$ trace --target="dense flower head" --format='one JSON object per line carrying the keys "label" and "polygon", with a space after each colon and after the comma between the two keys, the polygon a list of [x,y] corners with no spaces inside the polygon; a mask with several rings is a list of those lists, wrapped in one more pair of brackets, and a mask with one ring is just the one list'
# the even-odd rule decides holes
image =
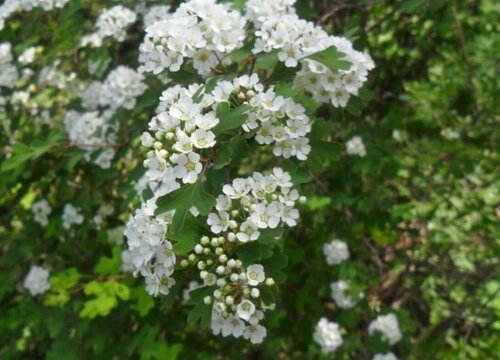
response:
{"label": "dense flower head", "polygon": [[341,346],[343,342],[338,323],[331,322],[325,318],[321,318],[317,324],[313,336],[314,341],[319,345],[324,353],[328,353],[333,352]]}
{"label": "dense flower head", "polygon": [[145,12],[143,16],[143,23],[145,28],[150,25],[159,21],[166,20],[172,17],[171,7],[168,5],[155,5],[148,8]]}
{"label": "dense flower head", "polygon": [[358,136],[355,136],[346,142],[346,152],[350,155],[357,155],[361,157],[365,157],[366,155],[366,149],[364,144],[362,138]]}
{"label": "dense flower head", "polygon": [[[85,150],[85,159],[88,161],[92,160],[94,163],[102,168],[109,168],[112,159],[115,153],[113,146],[116,140],[116,134],[118,130],[118,126],[110,121],[113,114],[110,110],[100,112],[98,111],[92,111],[81,113],[70,109],[66,114],[64,119],[64,123],[70,142],[72,145]],[[92,155],[99,154],[96,156]]]}
{"label": "dense flower head", "polygon": [[262,342],[267,333],[266,328],[260,323],[264,318],[265,311],[276,306],[261,298],[261,292],[274,285],[274,279],[267,277],[264,265],[257,263],[244,265],[235,252],[239,245],[258,240],[265,229],[274,229],[280,226],[294,226],[299,216],[298,210],[293,206],[300,198],[296,190],[292,190],[291,175],[279,168],[274,168],[272,174],[266,175],[255,172],[251,177],[234,179],[231,183],[223,186],[222,194],[217,197],[216,211],[208,215],[207,221],[213,236],[202,236],[187,260],[181,261],[181,266],[195,265],[200,271],[200,277],[204,286],[216,286],[213,295],[206,298],[207,303],[212,303],[212,315],[211,328],[215,335],[242,337],[255,344]]}
{"label": "dense flower head", "polygon": [[110,37],[119,42],[124,42],[127,28],[137,20],[137,14],[123,5],[117,5],[103,11],[99,16],[96,23],[96,32],[85,36],[82,39],[82,47],[90,44],[94,47],[98,47],[102,46],[102,42],[106,37]]}
{"label": "dense flower head", "polygon": [[402,334],[400,330],[398,320],[395,314],[391,313],[384,315],[379,315],[376,319],[371,322],[369,326],[368,331],[371,336],[376,333],[380,333],[383,339],[389,342],[390,345],[394,345],[402,339]]}
{"label": "dense flower head", "polygon": [[60,8],[64,7],[70,0],[5,0],[0,6],[0,31],[4,28],[5,22],[13,13],[20,11],[29,11],[35,8],[41,8],[46,11],[54,10],[52,9],[56,8]]}
{"label": "dense flower head", "polygon": [[344,309],[349,309],[355,306],[355,302],[350,295],[346,293],[349,288],[349,284],[345,281],[341,280],[336,282],[332,282],[330,285],[332,299],[333,299],[338,307]]}
{"label": "dense flower head", "polygon": [[47,200],[42,199],[32,205],[33,219],[38,223],[43,226],[49,225],[48,224],[48,217],[50,214],[52,210]]}
{"label": "dense flower head", "polygon": [[63,227],[67,230],[69,230],[73,225],[78,224],[82,224],[84,220],[84,216],[81,214],[80,210],[73,205],[71,204],[66,204],[64,207],[62,217],[63,223]]}
{"label": "dense flower head", "polygon": [[343,241],[337,239],[323,245],[323,250],[326,260],[329,265],[337,265],[349,259],[350,253],[349,255],[349,250],[347,244]]}
{"label": "dense flower head", "polygon": [[373,358],[372,360],[398,360],[398,358],[391,352],[384,354],[376,354]]}
{"label": "dense flower head", "polygon": [[18,79],[19,75],[16,67],[13,63],[12,47],[10,43],[6,42],[0,44],[0,90],[1,92],[1,87],[5,87],[11,89],[14,87],[15,83]]}
{"label": "dense flower head", "polygon": [[152,72],[157,75],[167,69],[172,72],[177,72],[186,59],[192,59],[194,67],[200,75],[208,75],[211,68],[216,66],[226,54],[242,46],[245,35],[244,29],[245,25],[245,20],[238,11],[234,11],[228,5],[218,4],[213,0],[192,0],[181,4],[177,10],[169,18],[148,24],[144,41],[140,48],[139,60],[142,65],[139,71]]}
{"label": "dense flower head", "polygon": [[273,16],[280,16],[295,13],[295,9],[293,6],[297,0],[278,0],[274,1],[264,0],[248,0],[245,5],[246,5],[246,16],[252,21],[257,22],[261,22],[266,20],[266,18]]}
{"label": "dense flower head", "polygon": [[[297,67],[299,63],[303,66],[294,79],[295,86],[305,89],[310,92],[316,101],[325,103],[330,102],[336,107],[345,107],[350,97],[356,95],[367,79],[368,72],[374,68],[374,62],[368,54],[354,50],[352,43],[347,39],[329,35],[321,28],[310,22],[300,19],[289,7],[295,1],[287,1],[271,2],[267,5],[262,4],[262,1],[251,1],[247,4],[247,8],[256,28],[255,34],[257,38],[253,51],[257,54],[263,52],[277,52],[278,59],[288,67]],[[335,71],[309,56],[332,47],[343,54],[342,59],[348,66]],[[272,10],[277,10],[275,14]]]}
{"label": "dense flower head", "polygon": [[124,108],[130,110],[134,108],[136,103],[136,98],[144,92],[147,88],[143,81],[144,79],[143,75],[138,73],[134,70],[126,66],[118,66],[117,68],[110,72],[103,84],[100,93],[101,100],[100,102],[102,106],[108,106],[112,109]]}
{"label": "dense flower head", "polygon": [[37,266],[32,266],[30,270],[24,280],[23,285],[26,290],[28,290],[31,295],[34,296],[45,293],[50,287],[49,271],[41,267]]}

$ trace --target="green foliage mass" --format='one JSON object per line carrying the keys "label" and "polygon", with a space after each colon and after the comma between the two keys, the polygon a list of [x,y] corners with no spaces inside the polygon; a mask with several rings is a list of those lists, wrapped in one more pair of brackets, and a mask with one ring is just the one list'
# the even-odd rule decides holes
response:
{"label": "green foliage mass", "polygon": [[[269,70],[270,80],[283,82],[276,91],[283,96],[289,96],[316,113],[311,138],[312,152],[305,168],[285,162],[284,166],[308,198],[298,227],[286,231],[280,241],[281,231],[265,234],[258,246],[238,248],[238,254],[245,264],[260,260],[279,285],[262,296],[277,301],[277,307],[267,318],[268,338],[257,347],[241,339],[214,337],[206,326],[210,320],[208,307],[201,302],[209,289],[194,290],[188,303],[181,298],[187,276],[180,271],[169,296],[154,298],[145,293],[143,279],[121,273],[120,246],[111,230],[124,225],[137,202],[134,184],[142,173],[139,139],[163,86],[153,81],[132,112],[115,114],[121,125],[117,150],[120,159],[109,172],[83,162],[83,152],[67,144],[64,133],[33,122],[26,108],[10,119],[1,113],[0,232],[0,359],[328,359],[371,359],[375,353],[392,351],[401,359],[495,359],[500,352],[499,218],[500,214],[498,80],[499,6],[494,0],[410,1],[359,1],[299,1],[298,12],[303,18],[319,22],[330,32],[348,37],[370,53],[378,67],[371,73],[368,87],[343,110],[308,102],[287,83],[288,72],[279,67],[273,55],[259,57],[255,67]],[[114,2],[75,0],[62,10],[22,12],[11,16],[0,40],[13,43],[17,54],[32,44],[44,48],[37,66],[42,67],[61,57],[65,72],[76,71],[92,62],[137,65],[136,52],[142,30],[137,28],[123,44],[108,43],[100,49],[76,50],[81,35],[88,33],[97,14]],[[231,133],[244,122],[244,106],[232,110],[220,108],[224,123],[216,128],[217,135],[230,137],[226,147],[218,153],[206,183],[197,182],[170,193],[158,203],[160,210],[177,209],[169,234],[177,254],[191,252],[203,227],[187,212],[193,205],[203,214],[209,213],[221,184],[227,180],[227,167],[247,174],[255,162],[273,164],[269,153],[252,146],[241,136]],[[50,201],[53,214],[61,214],[65,202],[77,204],[88,219],[93,217],[104,203],[114,208],[99,230],[85,222],[69,235],[56,215],[44,229],[32,219],[31,205],[42,196]],[[380,312],[396,312],[404,338],[393,349],[379,339],[367,337],[367,325]],[[323,316],[336,320],[343,329],[344,344],[335,354],[324,355],[312,340],[315,323]],[[21,285],[31,265],[44,263],[51,271],[51,289],[42,297],[31,297]],[[325,265],[322,245],[335,237],[348,241],[352,258],[337,268]],[[341,279],[349,281],[351,295],[363,294],[356,307],[346,310],[337,308],[330,295],[329,283]],[[65,113],[56,111],[72,101],[71,89],[36,95],[39,107],[50,110],[60,124]],[[354,135],[362,136],[367,149],[367,157],[347,156],[343,144]],[[345,64],[329,51],[314,55],[337,69]],[[174,81],[191,83],[190,74],[176,73]],[[233,59],[245,59],[247,48],[233,54]],[[286,255],[272,252],[275,247],[283,248]],[[105,66],[97,70],[97,76],[104,77]]]}

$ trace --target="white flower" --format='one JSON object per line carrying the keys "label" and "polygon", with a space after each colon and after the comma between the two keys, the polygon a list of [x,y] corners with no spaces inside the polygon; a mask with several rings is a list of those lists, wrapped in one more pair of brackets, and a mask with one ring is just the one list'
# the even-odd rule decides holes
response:
{"label": "white flower", "polygon": [[319,345],[324,353],[329,353],[334,351],[341,346],[343,342],[338,323],[330,322],[325,318],[321,318],[316,327],[313,336],[314,341]]}
{"label": "white flower", "polygon": [[73,224],[80,224],[82,223],[84,219],[83,215],[79,212],[79,209],[78,209],[71,204],[67,204],[64,206],[62,218],[63,222],[63,226],[66,230],[70,229]]}
{"label": "white flower", "polygon": [[333,299],[339,308],[346,309],[352,308],[355,304],[355,303],[349,294],[346,294],[346,291],[348,291],[349,287],[348,283],[344,281],[340,280],[340,281],[330,283],[331,295]]}
{"label": "white flower", "polygon": [[228,213],[225,211],[221,211],[217,214],[213,213],[208,214],[207,223],[210,227],[211,225],[211,230],[213,233],[218,234],[223,231],[227,230],[229,226],[229,222],[230,218]]}
{"label": "white flower", "polygon": [[233,199],[237,199],[242,197],[249,193],[252,187],[251,188],[251,183],[246,179],[245,179],[238,178],[233,180],[232,185],[227,185],[227,184],[223,186],[223,192],[231,198]]}
{"label": "white flower", "polygon": [[23,285],[26,290],[28,290],[31,295],[34,296],[45,293],[46,291],[50,289],[49,272],[45,269],[41,267],[37,266],[32,266],[30,270],[24,280]]}
{"label": "white flower", "polygon": [[174,173],[177,178],[182,178],[183,183],[195,183],[197,179],[198,175],[202,170],[202,165],[200,162],[200,155],[193,152],[186,154],[175,154],[170,157],[170,159],[175,166],[174,169]]}
{"label": "white flower", "polygon": [[26,64],[30,64],[34,61],[36,53],[36,47],[30,47],[26,49],[23,52],[18,58],[19,63],[26,65]]}
{"label": "white flower", "polygon": [[229,335],[231,335],[236,338],[242,336],[244,331],[245,331],[245,323],[241,320],[233,315],[229,315],[225,320],[222,327],[222,335],[225,337]]}
{"label": "white flower", "polygon": [[256,309],[254,303],[248,300],[243,300],[238,304],[237,309],[237,313],[240,318],[244,320],[249,320],[250,318],[254,313]]}
{"label": "white flower", "polygon": [[395,314],[391,313],[385,315],[380,315],[374,320],[370,324],[368,330],[370,336],[374,335],[377,332],[381,333],[383,339],[389,342],[390,345],[394,345],[402,339],[402,334],[399,328],[398,320]]}
{"label": "white flower", "polygon": [[147,88],[144,82],[144,77],[143,75],[128,67],[124,66],[119,66],[110,73],[104,82],[100,94],[101,98],[100,102],[102,106],[108,106],[113,109],[124,108],[130,110],[134,108],[136,103],[136,98],[144,92]]}
{"label": "white flower", "polygon": [[196,129],[191,136],[192,142],[195,147],[202,149],[202,148],[206,148],[213,147],[216,143],[215,139],[215,135],[210,131],[206,131],[202,129]]}
{"label": "white flower", "polygon": [[34,221],[38,222],[40,225],[44,226],[48,225],[48,217],[50,214],[52,210],[49,204],[46,200],[42,199],[32,205],[32,209]]}
{"label": "white flower", "polygon": [[257,240],[260,234],[256,225],[250,221],[245,221],[239,226],[239,231],[236,235],[237,239],[242,242],[254,241]]}
{"label": "white flower", "polygon": [[263,204],[253,205],[252,208],[251,220],[260,228],[272,228],[272,229],[277,227],[280,221],[281,216],[279,208],[275,202],[268,204],[267,206]]}
{"label": "white flower", "polygon": [[348,247],[346,243],[340,240],[334,240],[329,243],[323,244],[323,250],[326,260],[329,265],[337,265],[349,259],[349,255],[350,256]]}
{"label": "white flower", "polygon": [[183,153],[189,153],[192,151],[193,147],[193,143],[191,137],[190,137],[181,130],[179,128],[176,132],[176,136],[177,140],[173,147],[176,151]]}
{"label": "white flower", "polygon": [[261,283],[265,281],[265,277],[264,268],[262,265],[258,264],[254,264],[249,266],[248,266],[246,270],[246,276],[248,284],[252,286],[258,286],[260,282]]}
{"label": "white flower", "polygon": [[363,142],[362,138],[358,136],[356,136],[347,141],[346,144],[346,150],[349,155],[357,155],[361,157],[365,157],[366,155],[366,149]]}
{"label": "white flower", "polygon": [[105,10],[99,15],[96,23],[97,33],[100,38],[112,37],[118,41],[121,42],[125,40],[126,32],[126,28],[136,21],[137,15],[129,9],[121,5],[117,5],[113,7]]}
{"label": "white flower", "polygon": [[263,339],[267,336],[267,332],[266,328],[259,324],[254,324],[256,325],[250,325],[246,327],[243,335],[245,339],[249,339],[250,340],[252,344],[257,344],[262,343]]}
{"label": "white flower", "polygon": [[331,95],[331,102],[334,107],[345,107],[350,97],[349,93],[344,89],[340,88],[335,90],[334,90]]}
{"label": "white flower", "polygon": [[398,360],[398,358],[391,352],[384,354],[376,354],[373,358],[372,360]]}

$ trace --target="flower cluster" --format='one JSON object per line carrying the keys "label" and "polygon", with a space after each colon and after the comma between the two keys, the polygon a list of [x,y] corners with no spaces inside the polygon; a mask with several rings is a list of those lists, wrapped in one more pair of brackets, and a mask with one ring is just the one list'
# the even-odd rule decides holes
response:
{"label": "flower cluster", "polygon": [[371,322],[369,326],[368,331],[371,336],[378,332],[382,335],[382,338],[387,341],[390,345],[394,345],[402,339],[402,334],[399,327],[398,320],[395,314],[391,313],[385,315],[379,315],[376,319]]}
{"label": "flower cluster", "polygon": [[170,5],[155,5],[148,8],[145,12],[143,16],[143,21],[144,27],[151,25],[159,21],[167,20],[172,16],[171,9]]}
{"label": "flower cluster", "polygon": [[377,354],[374,356],[372,360],[398,360],[396,356],[391,352],[384,354]]}
{"label": "flower cluster", "polygon": [[346,144],[346,150],[347,154],[352,155],[357,155],[361,157],[365,157],[366,155],[366,149],[364,144],[362,138],[358,136],[354,136],[354,137],[347,141]]}
{"label": "flower cluster", "polygon": [[30,64],[35,60],[36,52],[36,47],[30,47],[26,49],[25,49],[18,58],[18,62],[21,64],[25,65]]}
{"label": "flower cluster", "polygon": [[347,244],[343,241],[337,239],[323,245],[323,251],[325,256],[326,262],[330,265],[338,265],[343,262],[349,259],[350,253]]}
{"label": "flower cluster", "polygon": [[43,226],[47,226],[48,224],[48,217],[50,214],[52,210],[47,200],[42,199],[32,205],[32,209],[33,217],[34,221],[38,223]]}
{"label": "flower cluster", "polygon": [[0,95],[1,93],[1,87],[5,87],[11,89],[14,87],[15,83],[18,79],[19,74],[16,67],[13,63],[13,58],[12,54],[11,49],[12,48],[10,43],[5,42],[0,44]]}
{"label": "flower cluster", "polygon": [[99,15],[96,24],[97,29],[96,32],[85,36],[82,39],[82,47],[90,44],[94,47],[98,47],[102,46],[102,41],[107,37],[111,37],[120,42],[124,42],[126,34],[126,29],[137,20],[137,16],[135,12],[121,5],[117,5],[105,10]]}
{"label": "flower cluster", "polygon": [[84,219],[84,216],[80,213],[79,209],[74,206],[71,204],[66,204],[64,207],[62,217],[63,222],[63,226],[67,231],[71,228],[73,224],[82,224]]}
{"label": "flower cluster", "polygon": [[69,2],[69,0],[6,0],[0,7],[0,30],[4,29],[5,21],[9,17],[14,13],[22,10],[29,11],[35,8],[42,8],[46,11],[49,11],[55,8],[61,8],[65,6],[65,4]]}
{"label": "flower cluster", "polygon": [[145,279],[147,292],[154,296],[161,294],[166,295],[175,282],[171,275],[173,274],[176,257],[172,250],[172,244],[166,237],[167,228],[171,221],[173,212],[168,212],[155,216],[153,212],[143,203],[142,207],[136,210],[135,214],[129,219],[125,233],[128,240],[128,262],[132,264],[135,272],[141,274]]}
{"label": "flower cluster", "polygon": [[321,318],[317,324],[313,336],[314,341],[319,345],[324,353],[328,353],[333,352],[342,345],[343,341],[340,331],[339,325],[336,323],[328,321],[326,318]]}
{"label": "flower cluster", "polygon": [[193,65],[200,75],[208,75],[213,67],[222,62],[225,55],[242,46],[245,38],[245,20],[238,11],[231,10],[228,5],[218,4],[213,0],[192,0],[182,4],[169,18],[148,24],[144,41],[141,45],[139,60],[142,65],[139,70],[146,72],[160,73],[167,69],[172,72],[178,71],[186,58],[193,60]]}
{"label": "flower cluster", "polygon": [[110,72],[103,84],[100,92],[99,92],[101,100],[100,102],[102,106],[108,106],[114,110],[121,108],[130,110],[134,108],[136,103],[136,98],[143,93],[147,88],[143,81],[144,79],[143,75],[128,67],[124,66],[118,66],[117,68]]}
{"label": "flower cluster", "polygon": [[290,98],[285,98],[276,94],[272,87],[267,89],[260,83],[257,75],[243,76],[235,79],[232,83],[228,81],[221,81],[214,90],[213,95],[215,100],[219,102],[236,101],[250,106],[251,110],[247,112],[248,118],[242,129],[247,132],[256,131],[255,140],[260,144],[265,145],[274,144],[273,151],[274,155],[286,158],[295,157],[300,160],[306,160],[311,149],[307,135],[311,129],[309,117],[305,113],[305,108],[301,105],[296,103]]}
{"label": "flower cluster", "polygon": [[355,306],[355,302],[349,294],[346,294],[349,288],[349,284],[342,280],[336,282],[332,282],[330,285],[332,299],[333,299],[339,308],[345,309],[349,309]]}
{"label": "flower cluster", "polygon": [[173,172],[175,178],[181,179],[183,183],[194,183],[202,169],[201,158],[197,152],[215,146],[215,134],[211,131],[219,122],[214,111],[208,106],[213,102],[206,94],[201,101],[197,103],[193,101],[194,93],[200,89],[200,85],[193,85],[188,88],[183,88],[179,86],[172,87],[163,92],[160,100],[159,113],[149,123],[149,132],[142,133],[142,145],[153,149],[147,153],[147,159],[144,165],[148,168],[147,175],[151,181],[160,181]]}
{"label": "flower cluster", "polygon": [[[93,160],[94,163],[104,169],[109,168],[113,157],[114,157],[115,151],[112,147],[116,140],[116,134],[119,128],[110,121],[113,112],[109,110],[101,112],[95,111],[83,112],[83,113],[71,110],[66,113],[64,120],[65,128],[71,144],[85,150],[85,159],[88,161]],[[97,151],[103,149],[98,156],[92,159],[93,154]]]}
{"label": "flower cluster", "polygon": [[213,297],[209,296],[204,300],[208,303],[213,302],[213,307],[211,327],[215,335],[243,337],[254,343],[260,343],[267,334],[265,327],[258,323],[263,319],[265,310],[275,306],[271,303],[266,303],[261,296],[262,287],[274,286],[274,279],[266,277],[264,267],[260,264],[243,265],[242,261],[234,257],[233,250],[243,243],[259,240],[263,229],[274,229],[281,225],[295,226],[299,215],[294,203],[300,199],[297,191],[292,189],[291,176],[279,168],[274,168],[273,173],[267,176],[256,172],[252,177],[234,179],[231,185],[227,184],[223,186],[223,193],[217,199],[215,212],[208,215],[207,222],[214,237],[203,236],[188,258],[181,262],[181,266],[196,265],[205,286],[216,286]]}
{"label": "flower cluster", "polygon": [[31,295],[34,296],[45,293],[46,291],[50,289],[49,271],[41,267],[37,266],[32,266],[30,270],[24,280],[23,285],[26,290],[28,290]]}
{"label": "flower cluster", "polygon": [[272,16],[282,16],[288,14],[295,14],[295,9],[293,6],[296,0],[277,0],[273,1],[263,0],[248,0],[246,3],[246,14],[247,18],[253,22],[259,23],[264,21],[268,18]]}
{"label": "flower cluster", "polygon": [[[248,12],[256,28],[255,34],[257,38],[253,51],[255,53],[276,51],[279,59],[288,67],[295,67],[301,62],[302,68],[297,74],[294,82],[296,86],[304,87],[308,91],[312,93],[314,99],[320,102],[330,102],[336,107],[345,107],[351,95],[357,95],[359,90],[367,79],[368,72],[374,68],[374,64],[369,55],[354,50],[351,42],[344,38],[329,36],[324,30],[310,22],[300,19],[290,8],[296,1],[280,1],[263,5],[261,1],[249,1],[247,5]],[[321,63],[309,57],[313,54],[321,51],[333,47],[344,54],[343,60],[349,63],[349,67],[344,70],[333,71]],[[278,9],[277,13],[268,11]]]}

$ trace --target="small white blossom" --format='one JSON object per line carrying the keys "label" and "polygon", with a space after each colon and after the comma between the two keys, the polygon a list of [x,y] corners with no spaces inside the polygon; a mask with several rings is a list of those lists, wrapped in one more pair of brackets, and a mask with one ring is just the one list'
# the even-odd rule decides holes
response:
{"label": "small white blossom", "polygon": [[341,346],[343,342],[338,323],[330,322],[325,318],[321,318],[316,327],[313,336],[314,341],[319,345],[324,353],[328,353],[333,352]]}
{"label": "small white blossom", "polygon": [[41,267],[37,266],[32,266],[30,270],[24,280],[23,285],[26,290],[28,290],[31,295],[34,296],[45,293],[50,287],[49,272],[45,269]]}

